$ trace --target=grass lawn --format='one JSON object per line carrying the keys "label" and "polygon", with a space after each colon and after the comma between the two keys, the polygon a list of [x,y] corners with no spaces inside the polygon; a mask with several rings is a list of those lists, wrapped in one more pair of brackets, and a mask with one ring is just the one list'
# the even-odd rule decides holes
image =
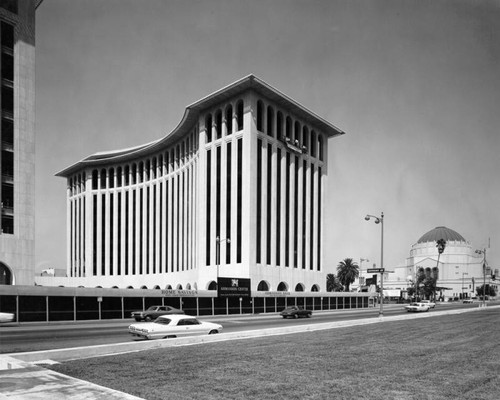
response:
{"label": "grass lawn", "polygon": [[374,324],[315,332],[170,348],[67,362],[50,366],[52,370],[151,400],[160,399],[366,399],[374,400],[399,399],[440,399],[500,400],[500,312],[496,309],[484,310],[455,315]]}

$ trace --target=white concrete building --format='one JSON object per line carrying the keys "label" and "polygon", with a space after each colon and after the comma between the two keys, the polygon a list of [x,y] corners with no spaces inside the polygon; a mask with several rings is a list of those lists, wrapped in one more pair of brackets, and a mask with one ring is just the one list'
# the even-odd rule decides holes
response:
{"label": "white concrete building", "polygon": [[[436,295],[446,298],[469,298],[476,295],[476,288],[481,287],[484,283],[493,285],[497,289],[497,281],[492,280],[493,276],[498,277],[498,269],[487,267],[483,275],[483,266],[484,254],[476,253],[477,248],[473,247],[463,236],[451,229],[441,226],[429,231],[420,237],[416,243],[412,245],[406,265],[393,268],[394,272],[384,276],[384,289],[399,289],[404,292],[409,287],[413,285],[417,271],[422,270],[427,274],[438,277],[437,284],[440,289]],[[435,243],[440,239],[445,239],[446,245],[444,252],[438,257],[438,250]]]}
{"label": "white concrete building", "polygon": [[326,291],[326,274],[323,269],[323,222],[329,139],[345,133],[256,77],[250,75],[188,106],[180,123],[172,132],[157,141],[133,148],[94,154],[61,171],[58,175],[67,179],[67,277],[37,277],[37,284],[94,287],[195,289],[214,290],[218,276],[251,279],[251,291]]}
{"label": "white concrete building", "polygon": [[1,177],[0,196],[0,285],[33,285],[35,269],[34,263],[35,165],[35,11],[43,0],[1,0],[0,5],[0,109],[1,113],[0,136],[0,173]]}

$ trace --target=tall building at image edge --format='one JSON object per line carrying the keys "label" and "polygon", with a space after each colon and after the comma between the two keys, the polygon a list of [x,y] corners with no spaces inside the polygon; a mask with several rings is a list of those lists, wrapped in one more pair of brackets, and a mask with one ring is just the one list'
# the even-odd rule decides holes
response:
{"label": "tall building at image edge", "polygon": [[0,103],[1,116],[0,133],[1,140],[0,163],[1,184],[0,189],[1,206],[0,225],[0,285],[34,285],[34,199],[35,177],[35,11],[42,1],[28,0],[0,0],[0,42],[1,46],[0,55],[1,88]]}
{"label": "tall building at image edge", "polygon": [[329,139],[345,133],[253,75],[249,75],[188,106],[181,121],[174,130],[159,140],[132,148],[93,154],[56,174],[67,179],[67,277],[37,277],[37,285],[118,288],[215,290],[218,277],[250,279],[252,291],[288,291],[293,292],[326,291],[326,274],[323,268],[323,239]]}

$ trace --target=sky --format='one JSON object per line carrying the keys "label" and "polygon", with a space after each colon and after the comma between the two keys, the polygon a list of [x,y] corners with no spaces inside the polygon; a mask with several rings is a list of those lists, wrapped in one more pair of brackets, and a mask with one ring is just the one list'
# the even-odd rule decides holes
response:
{"label": "sky", "polygon": [[500,2],[491,0],[166,0],[44,0],[36,15],[36,271],[46,268],[66,269],[66,181],[54,174],[93,153],[139,145],[162,138],[176,127],[188,105],[251,73],[347,133],[329,140],[328,169],[324,219],[325,271],[335,273],[337,264],[345,258],[381,266],[381,226],[364,220],[365,214],[384,215],[383,253],[384,267],[389,270],[405,264],[411,248],[425,232],[443,225],[461,234],[476,249],[487,247],[488,264],[498,267],[500,252],[500,36]]}

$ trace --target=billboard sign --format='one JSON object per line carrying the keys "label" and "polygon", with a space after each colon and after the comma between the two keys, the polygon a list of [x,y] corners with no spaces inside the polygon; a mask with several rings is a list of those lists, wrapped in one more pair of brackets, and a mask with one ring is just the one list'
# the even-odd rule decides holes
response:
{"label": "billboard sign", "polygon": [[250,279],[246,278],[235,278],[219,277],[217,286],[218,290],[218,297],[251,297]]}

